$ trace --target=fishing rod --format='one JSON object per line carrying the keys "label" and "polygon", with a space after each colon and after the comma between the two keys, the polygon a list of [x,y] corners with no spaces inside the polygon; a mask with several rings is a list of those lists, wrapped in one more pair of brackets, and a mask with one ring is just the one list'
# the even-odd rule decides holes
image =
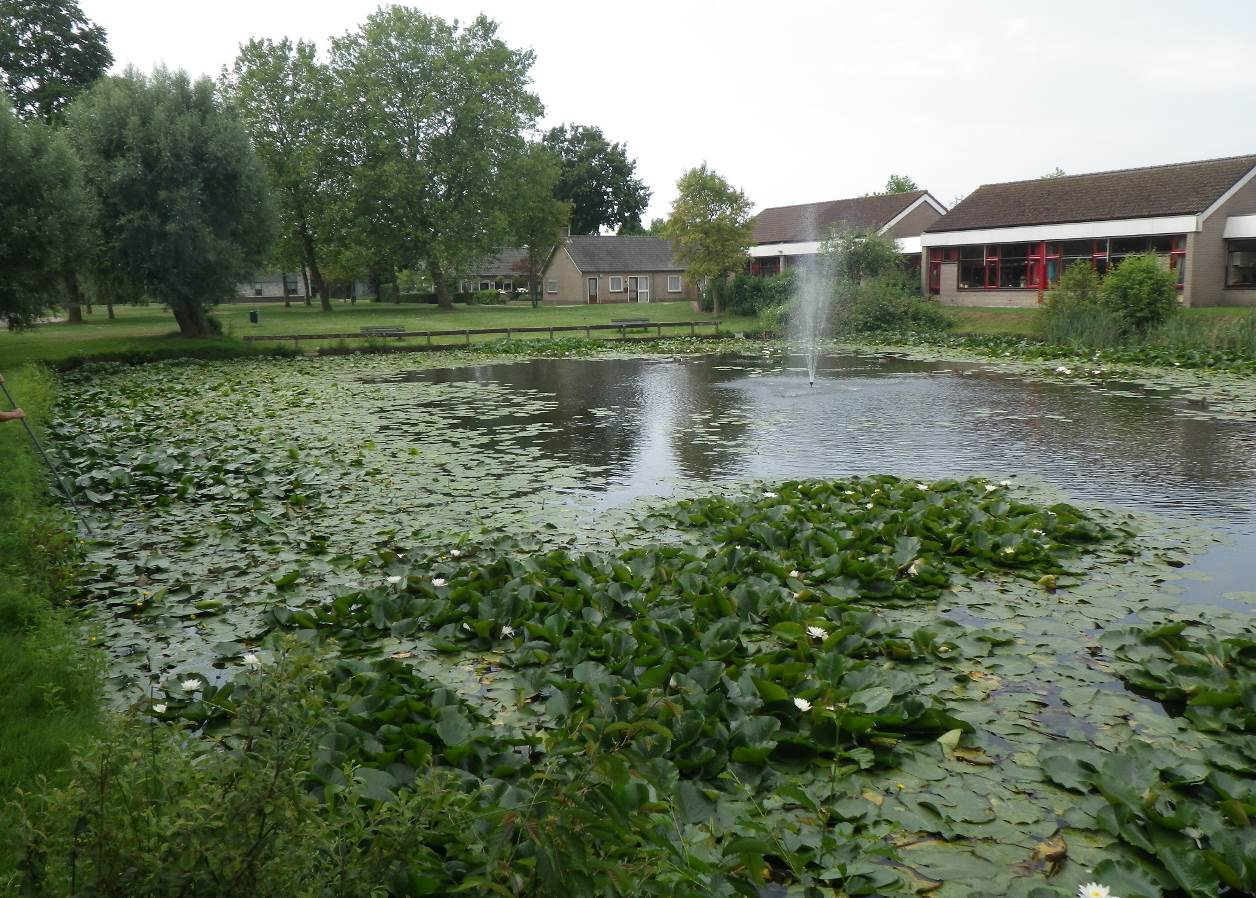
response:
{"label": "fishing rod", "polygon": [[[23,417],[19,419],[26,431],[55,480],[62,493],[69,502],[84,529],[89,536],[94,537],[94,533],[88,524],[85,517],[67,488],[59,472],[45,451],[26,418]],[[2,376],[0,376],[0,389],[11,406],[16,410],[18,405],[6,386]]]}

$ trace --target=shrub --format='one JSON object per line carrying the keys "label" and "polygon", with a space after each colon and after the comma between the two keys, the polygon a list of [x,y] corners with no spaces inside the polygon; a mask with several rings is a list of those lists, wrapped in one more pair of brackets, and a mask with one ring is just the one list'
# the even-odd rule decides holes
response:
{"label": "shrub", "polygon": [[723,307],[728,314],[749,316],[758,314],[770,308],[784,306],[790,299],[794,290],[795,273],[792,269],[771,277],[757,277],[744,272],[737,275],[731,282],[724,295]]}
{"label": "shrub", "polygon": [[1120,319],[1125,332],[1143,335],[1170,319],[1178,307],[1175,273],[1166,268],[1154,253],[1129,256],[1106,275],[1100,289],[1100,303]]}
{"label": "shrub", "polygon": [[1062,273],[1058,283],[1047,295],[1039,323],[1039,328],[1043,338],[1047,343],[1082,349],[1108,348],[1122,342],[1124,329],[1120,319],[1101,303],[1101,280],[1089,261],[1080,260],[1070,265]]}
{"label": "shrub", "polygon": [[916,331],[943,331],[952,323],[939,306],[921,296],[919,285],[915,280],[900,270],[887,273],[859,282],[847,280],[839,281],[835,288],[832,326],[837,333],[862,333]]}
{"label": "shrub", "polygon": [[831,275],[841,281],[859,281],[903,272],[903,259],[893,238],[882,235],[873,230],[846,230],[834,234],[822,245],[820,262]]}

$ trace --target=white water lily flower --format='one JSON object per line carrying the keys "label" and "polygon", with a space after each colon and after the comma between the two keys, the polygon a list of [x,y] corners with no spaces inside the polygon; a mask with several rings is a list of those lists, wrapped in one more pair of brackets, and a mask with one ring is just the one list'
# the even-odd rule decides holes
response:
{"label": "white water lily flower", "polygon": [[163,703],[156,703],[151,706],[154,713],[160,714],[165,713],[167,709],[167,705]]}
{"label": "white water lily flower", "polygon": [[450,556],[453,558],[460,558],[463,554],[461,550],[457,549],[452,549],[450,552]]}
{"label": "white water lily flower", "polygon": [[247,666],[253,668],[260,668],[261,662],[259,656],[253,653],[245,653],[242,658],[242,662]]}
{"label": "white water lily flower", "polygon": [[1003,549],[1003,553],[1007,555],[1011,555],[1015,554],[1015,548],[1010,546]]}
{"label": "white water lily flower", "polygon": [[798,579],[801,577],[801,573],[797,569],[789,571],[788,578]]}
{"label": "white water lily flower", "polygon": [[924,491],[928,491],[930,487],[927,483],[919,482],[915,484],[917,489]]}
{"label": "white water lily flower", "polygon": [[515,637],[515,631],[513,627],[506,625],[501,628],[501,638],[508,639]]}
{"label": "white water lily flower", "polygon": [[1101,376],[1105,373],[1103,369],[1093,369],[1090,373],[1094,376]]}
{"label": "white water lily flower", "polygon": [[1077,894],[1078,898],[1116,898],[1116,896],[1112,896],[1109,888],[1096,882],[1090,882],[1079,886]]}
{"label": "white water lily flower", "polygon": [[869,502],[865,504],[865,508],[869,510],[871,510],[874,508],[874,504],[875,503]]}
{"label": "white water lily flower", "polygon": [[812,706],[811,702],[810,702],[804,698],[796,697],[793,700],[794,705],[801,711],[805,712],[810,710]]}
{"label": "white water lily flower", "polygon": [[987,484],[985,487],[985,492],[989,493],[997,490],[998,486],[991,484]]}
{"label": "white water lily flower", "polygon": [[768,499],[773,499],[778,497],[778,494],[775,492],[763,492],[763,498]]}
{"label": "white water lily flower", "polygon": [[436,588],[444,587],[447,582],[445,578],[436,577],[431,580],[431,585]]}
{"label": "white water lily flower", "polygon": [[186,692],[192,692],[199,691],[202,687],[202,683],[200,679],[194,678],[184,679],[180,684],[181,689]]}
{"label": "white water lily flower", "polygon": [[1043,530],[1035,528],[1031,530],[1032,535],[1041,536],[1045,534]]}
{"label": "white water lily flower", "polygon": [[1064,366],[1058,366],[1054,369],[1054,373],[1062,375],[1069,375],[1072,373],[1071,369]]}
{"label": "white water lily flower", "polygon": [[392,575],[386,578],[388,583],[392,585],[395,585],[400,583],[403,578],[399,575]]}
{"label": "white water lily flower", "polygon": [[919,560],[913,560],[910,565],[907,571],[908,575],[913,577],[919,574]]}
{"label": "white water lily flower", "polygon": [[806,628],[806,632],[808,636],[814,639],[824,639],[827,635],[827,631],[821,627],[812,625]]}
{"label": "white water lily flower", "polygon": [[1010,487],[1013,483],[1009,480],[1001,480],[999,483],[1000,486],[1005,487]]}

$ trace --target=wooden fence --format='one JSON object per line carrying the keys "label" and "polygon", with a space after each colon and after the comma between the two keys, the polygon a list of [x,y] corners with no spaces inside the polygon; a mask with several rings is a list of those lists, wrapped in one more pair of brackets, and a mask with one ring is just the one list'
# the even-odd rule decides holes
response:
{"label": "wooden fence", "polygon": [[368,332],[376,329],[368,327],[357,333],[297,334],[287,335],[243,335],[244,341],[334,341],[352,339],[391,339],[395,340],[426,339],[426,345],[432,345],[433,337],[463,337],[466,344],[470,344],[472,336],[491,335],[503,335],[509,340],[516,335],[546,333],[552,341],[556,333],[584,332],[587,339],[596,331],[617,331],[622,340],[631,332],[655,331],[660,338],[665,328],[688,328],[691,336],[696,336],[698,327],[709,327],[718,335],[721,321],[717,319],[704,321],[670,322],[650,322],[646,321],[603,324],[539,326],[418,331],[392,330],[385,334]]}

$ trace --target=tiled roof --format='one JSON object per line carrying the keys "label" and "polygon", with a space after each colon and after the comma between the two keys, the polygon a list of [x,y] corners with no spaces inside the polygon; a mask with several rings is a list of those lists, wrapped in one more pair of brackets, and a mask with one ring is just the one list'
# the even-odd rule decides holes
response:
{"label": "tiled roof", "polygon": [[835,228],[862,230],[881,228],[927,192],[922,189],[905,193],[876,195],[798,205],[766,208],[755,217],[754,243],[758,244],[819,241],[827,239]]}
{"label": "tiled roof", "polygon": [[1193,214],[1202,212],[1256,165],[1256,154],[1219,159],[1033,180],[982,185],[925,230],[929,233],[984,228],[1005,227]]}
{"label": "tiled roof", "polygon": [[506,274],[517,274],[526,270],[527,248],[506,248],[500,251],[496,256],[486,259],[474,266],[468,274],[483,276]]}
{"label": "tiled roof", "polygon": [[595,236],[570,236],[566,248],[578,269],[583,272],[592,271],[620,272],[639,271],[683,271],[685,267],[675,259],[673,247],[670,241],[658,237],[617,235]]}

